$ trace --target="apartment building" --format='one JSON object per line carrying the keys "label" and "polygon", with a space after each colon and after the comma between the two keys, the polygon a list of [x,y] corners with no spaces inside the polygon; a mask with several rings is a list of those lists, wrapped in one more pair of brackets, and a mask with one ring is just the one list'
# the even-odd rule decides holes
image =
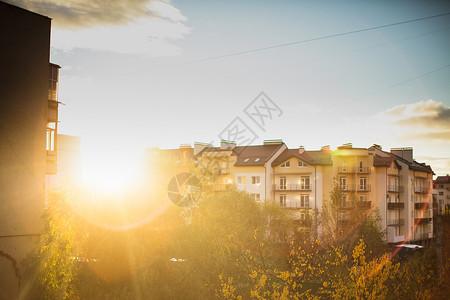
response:
{"label": "apartment building", "polygon": [[350,225],[348,217],[354,206],[368,213],[377,210],[381,217],[383,227],[387,232],[387,242],[392,244],[406,242],[425,243],[433,237],[431,186],[433,172],[429,166],[413,161],[413,148],[394,148],[389,152],[383,151],[381,146],[375,145],[369,148],[356,148],[349,144],[345,144],[332,151],[328,145],[317,151],[308,151],[303,147],[289,150],[281,140],[266,140],[263,145],[247,146],[239,146],[230,141],[221,141],[219,148],[203,143],[195,143],[193,149],[188,146],[165,151],[185,151],[191,149],[192,157],[199,165],[208,170],[213,176],[213,189],[219,192],[234,184],[238,189],[248,192],[257,202],[273,201],[283,207],[292,210],[299,219],[307,221],[314,209],[321,211],[325,202],[330,201],[330,194],[337,184],[342,195],[339,206],[339,216],[338,225],[344,227]]}
{"label": "apartment building", "polygon": [[433,191],[433,195],[436,199],[436,202],[438,206],[438,209],[439,213],[444,213],[445,210],[450,210],[450,175],[447,174],[446,176],[438,176],[434,181],[433,185],[434,187]]}
{"label": "apartment building", "polygon": [[2,45],[0,49],[0,81],[2,85],[0,92],[0,293],[1,299],[24,299],[33,298],[32,285],[22,271],[22,262],[33,250],[40,248],[40,237],[43,227],[41,216],[45,198],[45,175],[56,172],[56,141],[58,117],[58,106],[57,91],[59,66],[49,63],[51,19],[0,1],[0,38]]}

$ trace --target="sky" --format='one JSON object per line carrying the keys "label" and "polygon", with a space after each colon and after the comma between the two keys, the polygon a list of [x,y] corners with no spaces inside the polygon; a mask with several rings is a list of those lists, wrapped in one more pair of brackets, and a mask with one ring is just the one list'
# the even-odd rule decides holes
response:
{"label": "sky", "polygon": [[[413,147],[416,161],[429,163],[437,175],[450,174],[450,1],[253,1],[177,1],[135,0],[113,1],[65,0],[22,0],[9,2],[52,18],[51,62],[61,65],[59,100],[65,104],[60,107],[59,133],[81,136],[84,169],[93,174],[98,170],[127,173],[135,160],[147,147],[176,148],[182,143],[213,142],[217,144],[237,121],[253,134],[252,144],[260,144],[265,139],[282,139],[291,148],[303,145],[308,150],[316,150],[327,144],[333,149],[344,143],[352,143],[356,147],[368,147],[377,143],[387,151],[393,147]],[[257,107],[261,91],[266,97],[266,102],[276,108],[261,127],[249,111]]]}

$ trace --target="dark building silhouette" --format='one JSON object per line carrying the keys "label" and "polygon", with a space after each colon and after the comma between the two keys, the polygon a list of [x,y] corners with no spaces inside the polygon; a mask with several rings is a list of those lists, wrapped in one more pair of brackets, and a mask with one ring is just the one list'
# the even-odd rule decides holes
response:
{"label": "dark building silhouette", "polygon": [[45,174],[56,172],[56,140],[58,113],[57,88],[59,66],[49,63],[51,20],[52,19],[0,1],[0,136],[0,299],[33,299],[38,297],[32,287],[32,281],[22,268],[24,259],[34,250],[38,249],[43,227],[41,217],[45,199]]}

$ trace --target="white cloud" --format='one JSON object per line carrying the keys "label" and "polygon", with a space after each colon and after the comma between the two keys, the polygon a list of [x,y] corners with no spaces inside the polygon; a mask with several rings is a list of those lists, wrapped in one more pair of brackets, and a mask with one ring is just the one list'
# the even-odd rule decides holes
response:
{"label": "white cloud", "polygon": [[112,25],[114,26],[98,26],[90,28],[74,30],[57,28],[53,29],[52,38],[52,47],[64,50],[69,50],[77,48],[83,48],[101,51],[109,51],[119,53],[142,54],[153,56],[163,56],[179,54],[182,49],[170,43],[173,40],[180,39],[190,32],[190,28],[179,22],[171,22],[164,19],[152,18],[140,20],[131,24],[124,26]]}
{"label": "white cloud", "polygon": [[69,51],[78,48],[88,49],[98,51],[108,51],[117,53],[140,54],[151,56],[164,56],[180,54],[181,49],[173,44],[173,40],[181,39],[192,30],[184,24],[188,20],[169,0],[118,0],[102,1],[80,0],[16,0],[9,2],[35,12],[49,16],[52,20],[52,47],[61,50]]}

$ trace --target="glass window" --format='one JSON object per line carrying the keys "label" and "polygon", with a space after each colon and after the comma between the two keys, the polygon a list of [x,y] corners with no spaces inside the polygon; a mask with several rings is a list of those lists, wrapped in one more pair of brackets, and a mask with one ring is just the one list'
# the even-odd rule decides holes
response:
{"label": "glass window", "polygon": [[252,176],[252,184],[260,184],[260,176]]}
{"label": "glass window", "polygon": [[288,161],[284,163],[281,165],[281,168],[289,168],[290,166],[290,161]]}

